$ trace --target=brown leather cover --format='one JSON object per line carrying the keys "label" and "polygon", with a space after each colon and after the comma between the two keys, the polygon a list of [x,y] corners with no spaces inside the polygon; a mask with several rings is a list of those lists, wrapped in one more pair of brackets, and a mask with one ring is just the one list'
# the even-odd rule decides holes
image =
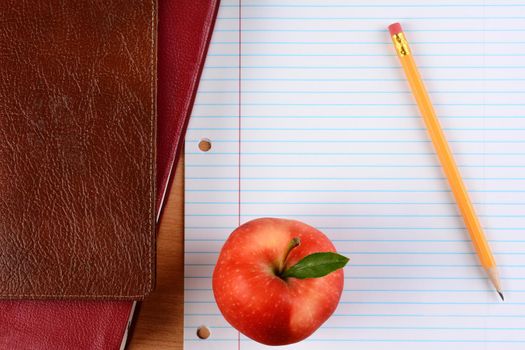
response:
{"label": "brown leather cover", "polygon": [[155,208],[156,20],[156,0],[5,0],[0,2],[0,299],[89,299],[140,299],[150,292],[154,283],[155,241]]}

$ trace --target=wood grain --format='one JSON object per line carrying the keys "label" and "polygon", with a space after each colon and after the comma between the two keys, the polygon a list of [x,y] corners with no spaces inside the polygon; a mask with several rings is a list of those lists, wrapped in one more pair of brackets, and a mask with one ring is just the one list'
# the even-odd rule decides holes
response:
{"label": "wood grain", "polygon": [[147,350],[151,349],[160,350],[174,349],[183,350],[183,303],[184,297],[183,282],[184,262],[183,258],[184,240],[184,202],[183,157],[181,157],[169,196],[166,203],[158,234],[157,251],[157,282],[156,289],[141,305],[128,347],[129,350]]}

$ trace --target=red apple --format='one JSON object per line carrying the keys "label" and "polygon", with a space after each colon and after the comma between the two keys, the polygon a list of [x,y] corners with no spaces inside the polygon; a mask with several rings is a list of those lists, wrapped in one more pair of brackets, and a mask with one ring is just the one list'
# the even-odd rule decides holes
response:
{"label": "red apple", "polygon": [[[292,220],[272,218],[261,218],[246,223],[236,229],[229,237],[222,249],[213,274],[213,291],[218,306],[227,321],[234,327],[249,338],[267,345],[283,345],[298,342],[309,336],[325,322],[337,307],[344,286],[344,274],[341,268],[349,260],[335,253],[335,246],[322,232],[304,223]],[[316,274],[323,277],[308,278]],[[339,262],[334,265],[333,257]],[[323,252],[327,254],[310,254]]]}

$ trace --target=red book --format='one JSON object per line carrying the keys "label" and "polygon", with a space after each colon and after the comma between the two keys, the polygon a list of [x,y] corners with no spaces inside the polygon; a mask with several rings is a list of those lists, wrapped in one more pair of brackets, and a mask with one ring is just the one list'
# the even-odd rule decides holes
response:
{"label": "red book", "polygon": [[[157,220],[160,216],[165,195],[169,190],[172,174],[178,158],[200,78],[219,5],[219,0],[158,0],[158,114],[157,137]],[[0,306],[0,349],[65,350],[105,349],[112,350],[118,349],[125,340],[128,326],[133,315],[134,302],[66,301],[1,301]]]}

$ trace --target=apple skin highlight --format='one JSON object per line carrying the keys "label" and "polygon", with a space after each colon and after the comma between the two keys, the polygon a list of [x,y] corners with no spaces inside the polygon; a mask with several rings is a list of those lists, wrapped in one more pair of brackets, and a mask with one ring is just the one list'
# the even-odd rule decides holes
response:
{"label": "apple skin highlight", "polygon": [[[344,271],[340,269],[320,278],[297,279],[292,277],[284,279],[277,275],[275,271],[292,266],[308,255],[319,252],[336,252],[335,248],[331,241],[320,231],[299,221],[273,218],[261,218],[243,224],[231,234],[222,249],[213,274],[213,292],[218,306],[225,318],[232,326],[251,339],[267,345],[284,345],[298,342],[308,337],[326,321],[335,310],[340,300],[344,284]],[[288,257],[284,259],[291,240],[296,237],[300,239],[300,245],[290,251]],[[285,259],[285,266],[280,266]]]}

